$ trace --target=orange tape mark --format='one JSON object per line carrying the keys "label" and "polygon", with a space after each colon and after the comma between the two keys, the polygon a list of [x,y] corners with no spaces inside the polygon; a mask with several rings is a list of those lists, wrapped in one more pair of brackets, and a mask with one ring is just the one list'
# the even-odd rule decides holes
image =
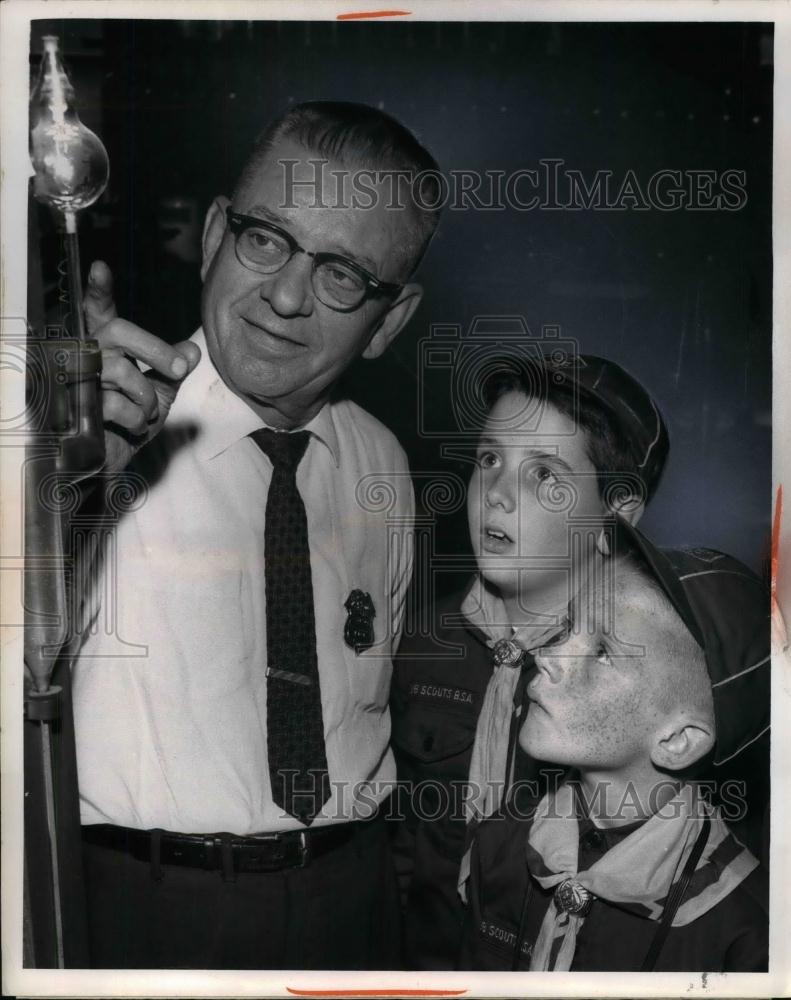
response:
{"label": "orange tape mark", "polygon": [[405,16],[409,16],[413,12],[404,10],[377,10],[379,11],[359,12],[353,12],[343,13],[336,15],[336,20],[345,20]]}
{"label": "orange tape mark", "polygon": [[465,995],[467,989],[455,990],[402,989],[362,989],[340,990],[303,990],[286,987],[290,994],[303,997],[391,997],[453,997]]}
{"label": "orange tape mark", "polygon": [[777,573],[779,552],[780,531],[782,515],[782,499],[783,493],[782,484],[777,488],[773,521],[771,545],[771,584],[773,596],[776,590]]}
{"label": "orange tape mark", "polygon": [[782,516],[782,485],[778,485],[776,494],[771,543],[771,615],[773,639],[774,643],[782,649],[786,648],[788,642],[786,629],[777,599],[776,592],[779,561],[779,547]]}

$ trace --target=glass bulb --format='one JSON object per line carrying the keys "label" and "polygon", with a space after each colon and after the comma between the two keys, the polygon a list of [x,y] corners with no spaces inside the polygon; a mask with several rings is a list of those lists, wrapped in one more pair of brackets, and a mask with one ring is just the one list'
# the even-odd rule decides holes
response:
{"label": "glass bulb", "polygon": [[52,205],[66,213],[74,213],[94,203],[105,189],[109,178],[109,160],[101,140],[81,122],[74,107],[75,99],[74,89],[65,72],[58,49],[60,40],[55,36],[45,36],[40,74],[30,102],[30,144],[32,164],[35,172],[34,195],[40,201]]}

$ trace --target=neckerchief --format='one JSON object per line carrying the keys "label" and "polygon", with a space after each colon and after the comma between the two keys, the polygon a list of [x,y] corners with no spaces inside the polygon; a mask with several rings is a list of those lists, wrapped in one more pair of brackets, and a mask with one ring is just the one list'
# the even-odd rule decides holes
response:
{"label": "neckerchief", "polygon": [[[689,924],[726,897],[759,863],[730,832],[718,812],[703,797],[695,784],[685,784],[659,811],[586,870],[578,873],[579,831],[572,784],[567,783],[542,798],[529,832],[526,861],[531,874],[544,889],[562,886],[547,909],[531,958],[531,971],[569,971],[574,957],[577,935],[586,917],[585,899],[589,893],[643,917],[657,921],[661,919],[666,898],[682,872],[707,815],[711,822],[710,834],[682,902],[672,921],[673,928]],[[571,910],[558,907],[559,897]]]}
{"label": "neckerchief", "polygon": [[[465,801],[465,817],[468,824],[473,826],[497,811],[502,801],[504,790],[510,782],[508,752],[512,717],[514,712],[514,696],[521,672],[520,664],[502,663],[495,665],[485,692],[476,728],[468,779],[468,795]],[[529,651],[547,644],[565,628],[565,623],[528,625],[515,629],[510,625],[503,600],[487,587],[477,575],[461,605],[463,615],[485,635],[487,646],[493,650],[500,640],[509,639],[522,651]],[[461,895],[465,897],[464,885],[469,876],[470,852],[469,846],[462,859],[458,884]]]}

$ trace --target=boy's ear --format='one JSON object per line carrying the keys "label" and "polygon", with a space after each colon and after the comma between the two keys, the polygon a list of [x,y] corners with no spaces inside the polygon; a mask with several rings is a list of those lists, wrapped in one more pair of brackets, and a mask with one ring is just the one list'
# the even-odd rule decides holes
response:
{"label": "boy's ear", "polygon": [[226,209],[230,204],[229,198],[219,195],[211,204],[207,212],[204,224],[202,238],[202,253],[201,278],[204,282],[211,263],[218,250],[224,236],[226,227]]}
{"label": "boy's ear", "polygon": [[398,297],[391,305],[382,318],[371,339],[362,354],[365,359],[374,359],[383,354],[408,322],[421,300],[423,292],[422,286],[411,283],[405,285]]}
{"label": "boy's ear", "polygon": [[715,735],[713,723],[702,717],[682,719],[678,717],[668,719],[667,724],[656,736],[651,752],[652,762],[658,769],[676,771],[686,769],[706,755],[714,747]]}
{"label": "boy's ear", "polygon": [[613,508],[613,512],[621,517],[631,525],[636,526],[645,511],[645,499],[641,498],[634,494],[631,494],[624,499],[620,499]]}
{"label": "boy's ear", "polygon": [[[635,527],[645,511],[645,501],[634,494],[630,494],[609,507],[610,511],[615,515],[619,515],[631,525]],[[611,556],[610,548],[605,531],[601,530],[596,540],[596,546],[600,554],[606,557]]]}

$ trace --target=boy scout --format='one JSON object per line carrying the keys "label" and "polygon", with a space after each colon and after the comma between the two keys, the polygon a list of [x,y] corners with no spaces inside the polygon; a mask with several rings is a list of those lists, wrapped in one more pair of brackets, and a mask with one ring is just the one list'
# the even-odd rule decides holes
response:
{"label": "boy scout", "polygon": [[618,553],[611,585],[578,605],[572,635],[560,644],[536,653],[537,673],[528,685],[529,711],[518,740],[528,754],[577,769],[575,777],[544,796],[530,820],[517,816],[491,818],[478,829],[472,851],[470,905],[461,959],[464,968],[598,971],[765,971],[767,967],[767,902],[765,877],[753,855],[735,838],[691,774],[713,773],[768,732],[769,719],[769,600],[761,581],[733,558],[707,550],[661,552],[625,522],[618,525]]}
{"label": "boy scout", "polygon": [[[515,750],[516,717],[521,712],[524,686],[534,668],[532,657],[521,652],[540,645],[559,632],[574,585],[570,575],[570,537],[583,540],[586,560],[604,543],[603,527],[615,508],[635,523],[656,490],[668,452],[668,435],[658,408],[639,383],[617,364],[591,356],[549,360],[519,369],[504,358],[498,374],[486,382],[484,395],[490,412],[478,445],[468,496],[469,531],[480,570],[465,593],[437,604],[431,637],[405,636],[395,666],[391,703],[394,747],[401,781],[419,790],[394,841],[402,883],[407,883],[405,941],[407,965],[423,969],[455,968],[464,912],[456,887],[469,819],[492,813],[512,776],[522,783],[540,778],[537,764]],[[492,658],[511,648],[501,640],[516,640],[516,668]],[[459,804],[467,781],[480,791],[465,809]],[[447,659],[447,645],[462,649],[461,658]]]}

